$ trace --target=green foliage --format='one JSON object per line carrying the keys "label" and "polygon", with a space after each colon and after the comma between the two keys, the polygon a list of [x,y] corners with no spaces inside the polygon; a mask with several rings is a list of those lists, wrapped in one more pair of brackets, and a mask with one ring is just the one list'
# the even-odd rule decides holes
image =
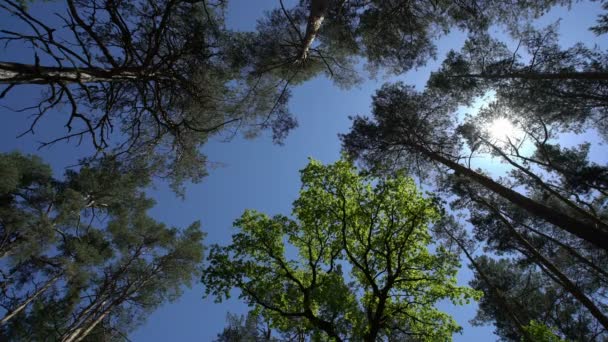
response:
{"label": "green foliage", "polygon": [[228,313],[227,318],[227,325],[221,333],[217,335],[217,337],[213,342],[235,342],[258,341],[263,341],[270,342],[279,340],[272,337],[272,332],[262,316],[254,311],[250,311],[246,316],[240,316]]}
{"label": "green foliage", "polygon": [[11,176],[4,178],[0,221],[3,235],[0,302],[5,309],[6,321],[1,332],[3,338],[16,341],[27,340],[61,340],[80,339],[92,334],[91,339],[105,337],[120,338],[144,321],[148,314],[164,302],[176,299],[184,287],[190,285],[194,275],[199,271],[203,255],[202,240],[204,236],[198,221],[183,229],[168,227],[146,214],[155,202],[146,197],[144,191],[151,178],[144,169],[137,173],[126,173],[116,160],[106,159],[84,166],[78,171],[68,171],[64,181],[51,178],[50,168],[36,158],[13,153],[0,155],[0,161],[3,165],[2,172]]}
{"label": "green foliage", "polygon": [[428,248],[432,240],[427,228],[439,219],[440,215],[432,200],[421,196],[411,179],[401,174],[393,178],[378,179],[358,173],[350,162],[344,159],[327,166],[313,160],[301,172],[302,186],[299,198],[294,202],[293,213],[295,220],[281,215],[270,217],[248,209],[234,224],[238,231],[233,237],[231,246],[212,246],[203,280],[207,294],[215,296],[218,301],[228,297],[235,287],[241,291],[240,297],[267,316],[273,328],[283,333],[304,329],[315,336],[326,336],[336,339],[360,339],[371,340],[397,334],[411,334],[422,340],[448,340],[460,329],[451,317],[435,308],[434,304],[445,298],[461,305],[480,294],[456,283],[456,272],[459,266],[456,256],[439,247],[432,253]]}
{"label": "green foliage", "polygon": [[532,341],[545,342],[566,342],[562,339],[553,332],[553,330],[545,325],[541,324],[536,321],[532,320],[525,328],[527,332],[531,335]]}
{"label": "green foliage", "polygon": [[355,1],[328,1],[329,5],[308,57],[305,61],[298,60],[309,28],[310,13],[309,8],[313,1],[306,0],[289,9],[275,9],[259,22],[256,42],[257,70],[271,70],[284,79],[292,77],[296,80],[304,80],[323,72],[342,85],[357,81],[353,70],[360,57],[366,61],[368,69],[374,72],[380,70],[398,74],[423,65],[436,54],[434,40],[454,28],[477,32],[487,29],[490,23],[500,23],[514,29],[527,19],[539,16],[556,4],[568,5],[570,0],[521,1],[516,4],[473,0],[455,2],[418,0],[405,3],[393,0]]}
{"label": "green foliage", "polygon": [[433,73],[428,86],[449,95],[460,103],[470,105],[475,98],[491,91],[495,91],[496,103],[509,109],[495,113],[493,117],[507,117],[513,122],[520,122],[522,126],[535,125],[539,120],[560,130],[580,132],[587,129],[596,129],[605,136],[607,132],[604,118],[608,110],[608,55],[598,47],[591,48],[582,43],[578,43],[566,50],[558,44],[557,23],[539,31],[529,26],[519,31],[514,38],[520,40],[517,49],[512,51],[502,42],[485,33],[475,35],[469,38],[460,52],[450,51],[440,70]]}
{"label": "green foliage", "polygon": [[[62,28],[55,27],[44,18],[37,18],[19,3],[8,0],[0,8],[4,15],[11,15],[38,34],[3,31],[0,40],[14,44],[32,45],[34,50],[30,60],[44,61],[35,65],[7,63],[18,70],[14,80],[7,75],[0,82],[8,85],[2,97],[19,85],[31,83],[44,87],[51,94],[40,101],[39,117],[45,116],[50,108],[65,105],[68,132],[58,133],[48,144],[79,137],[92,144],[96,152],[90,159],[110,154],[119,158],[126,168],[147,167],[153,175],[169,179],[176,190],[181,191],[183,182],[201,180],[206,174],[206,159],[200,150],[211,136],[224,132],[229,136],[241,130],[248,138],[270,129],[274,139],[279,143],[297,123],[286,107],[289,92],[277,87],[278,79],[272,75],[251,75],[253,59],[247,52],[252,42],[251,36],[229,31],[224,24],[225,1],[157,1],[152,5],[144,1],[110,3],[98,0],[89,3],[69,0],[60,16],[74,18],[73,24]],[[62,75],[59,79],[48,74],[58,72]],[[46,37],[45,32],[56,32],[52,37]]]}
{"label": "green foliage", "polygon": [[[520,44],[533,59],[530,63],[487,34],[476,33],[466,44],[462,52],[449,54],[441,70],[433,75],[424,91],[420,93],[401,83],[384,85],[373,98],[373,117],[356,117],[350,133],[342,136],[344,148],[350,155],[359,159],[373,172],[387,174],[403,169],[417,174],[423,181],[436,186],[437,195],[452,203],[452,209],[473,225],[474,236],[485,251],[512,258],[510,262],[479,260],[474,287],[484,292],[477,323],[495,323],[497,333],[502,339],[516,341],[527,335],[521,326],[532,320],[557,328],[558,336],[573,340],[594,340],[608,325],[604,295],[607,284],[605,250],[607,228],[605,176],[607,168],[589,158],[590,143],[568,147],[556,141],[562,132],[602,131],[604,126],[606,94],[605,52],[578,44],[567,50],[557,44],[555,26],[540,32],[529,28],[519,32]],[[510,168],[509,173],[493,178],[471,166],[477,158],[497,158]],[[497,99],[459,120],[458,105],[470,105],[481,95],[486,95],[494,90]],[[493,133],[489,128],[499,119],[510,121],[520,132]],[[467,248],[467,241],[460,241],[459,248]]]}
{"label": "green foliage", "polygon": [[[531,323],[525,328],[535,338],[552,338],[557,341],[564,338],[575,341],[588,341],[603,336],[602,329],[577,301],[566,295],[564,290],[545,275],[531,267],[508,259],[493,260],[487,257],[478,257],[476,260],[480,268],[515,310],[516,315],[522,321]],[[473,323],[478,324],[493,322],[496,329],[495,332],[501,339],[509,341],[520,341],[521,337],[514,324],[488,287],[487,283],[480,278],[480,274],[476,270],[475,277],[471,282],[471,286],[485,293],[479,303],[479,310]]]}

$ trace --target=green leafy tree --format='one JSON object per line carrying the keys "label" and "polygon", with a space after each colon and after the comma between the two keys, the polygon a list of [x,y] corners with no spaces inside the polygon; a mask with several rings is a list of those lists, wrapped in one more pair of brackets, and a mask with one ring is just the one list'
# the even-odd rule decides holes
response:
{"label": "green leafy tree", "polygon": [[552,329],[546,326],[535,321],[531,321],[526,328],[531,336],[530,341],[549,342],[563,342],[566,341],[562,339],[553,332]]}
{"label": "green leafy tree", "polygon": [[422,196],[411,179],[400,174],[395,177],[377,179],[360,173],[346,159],[327,166],[313,160],[301,173],[302,188],[293,208],[294,220],[284,216],[271,217],[249,210],[234,223],[238,230],[229,246],[212,246],[203,279],[207,293],[222,301],[234,289],[238,289],[242,299],[269,318],[272,328],[287,333],[294,328],[306,328],[314,340],[328,338],[339,341],[354,339],[374,341],[380,338],[430,340],[449,340],[460,328],[452,318],[434,307],[437,302],[446,299],[461,304],[479,295],[469,288],[457,286],[455,277],[459,264],[457,256],[438,246],[431,252],[428,246],[433,242],[427,227],[440,220],[439,212],[433,200]]}
{"label": "green leafy tree", "polygon": [[111,159],[84,166],[79,172],[68,171],[64,180],[51,178],[50,169],[38,159],[13,153],[0,155],[2,162],[6,167],[1,170],[11,177],[3,177],[2,192],[3,201],[0,220],[6,241],[1,269],[3,278],[0,299],[3,309],[1,336],[10,340],[44,340],[79,341],[102,336],[119,339],[143,321],[149,313],[163,303],[178,297],[184,285],[189,285],[202,260],[202,233],[197,222],[184,229],[168,227],[146,215],[155,202],[145,197],[144,187],[148,185],[150,178],[145,169],[138,173],[125,173],[120,164]]}

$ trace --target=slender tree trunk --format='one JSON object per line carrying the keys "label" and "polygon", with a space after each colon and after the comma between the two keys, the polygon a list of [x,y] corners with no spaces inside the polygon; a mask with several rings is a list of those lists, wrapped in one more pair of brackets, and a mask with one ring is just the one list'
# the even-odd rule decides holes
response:
{"label": "slender tree trunk", "polygon": [[79,83],[106,82],[122,80],[132,80],[137,79],[141,75],[129,69],[115,70],[109,70],[98,68],[81,68],[59,67],[51,67],[27,64],[8,62],[0,62],[0,84],[47,84],[55,82],[70,83]]}
{"label": "slender tree trunk", "polygon": [[3,325],[7,323],[18,314],[22,311],[33,301],[39,296],[47,290],[55,283],[60,279],[60,275],[56,275],[45,283],[45,285],[40,288],[31,295],[24,301],[11,311],[6,314],[0,321],[0,325]]}
{"label": "slender tree trunk", "polygon": [[562,72],[558,73],[528,72],[516,72],[514,73],[507,73],[495,74],[497,75],[483,73],[475,74],[467,74],[448,76],[455,78],[471,78],[494,79],[512,79],[545,80],[580,80],[603,81],[608,81],[608,72]]}
{"label": "slender tree trunk", "polygon": [[502,185],[487,177],[457,163],[438,154],[429,151],[424,148],[418,148],[418,151],[422,153],[429,158],[446,166],[454,171],[463,175],[533,215],[543,219],[548,222],[576,236],[601,249],[608,250],[608,232],[596,228],[592,225],[571,217],[563,213],[535,201],[517,192]]}
{"label": "slender tree trunk", "polygon": [[[100,307],[96,308],[95,311],[84,320],[61,337],[61,342],[78,342],[82,340],[107,316],[112,309],[120,305],[130,296],[144,287],[147,283],[153,279],[162,268],[162,265],[156,265],[147,275],[137,282],[130,284],[120,292],[114,298],[104,309],[103,306],[107,300],[102,303]],[[138,256],[141,249],[141,247],[137,253]]]}
{"label": "slender tree trunk", "polygon": [[588,297],[564,274],[549,260],[544,257],[528,240],[524,238],[506,218],[491,205],[484,201],[484,205],[494,212],[507,227],[518,241],[523,245],[526,250],[530,252],[536,261],[554,275],[559,280],[559,284],[581,303],[598,321],[604,328],[608,330],[608,319],[589,297]]}
{"label": "slender tree trunk", "polygon": [[310,12],[309,16],[305,35],[302,42],[302,48],[298,60],[301,62],[305,61],[308,57],[309,51],[317,35],[324,20],[330,4],[330,0],[312,0],[310,6]]}
{"label": "slender tree trunk", "polygon": [[508,301],[503,296],[500,290],[494,286],[487,275],[483,271],[472,255],[468,251],[462,242],[457,239],[450,233],[448,229],[444,229],[448,235],[458,246],[463,252],[471,264],[488,287],[498,302],[498,303],[507,313],[509,317],[515,325],[519,334],[524,337],[526,342],[532,342],[533,340],[528,332],[524,327],[524,324],[520,320]]}
{"label": "slender tree trunk", "polygon": [[119,297],[113,300],[106,306],[104,306],[107,301],[104,301],[92,311],[90,315],[80,322],[65,335],[61,339],[62,342],[77,342],[83,339],[108,315],[113,308],[119,305],[132,293],[142,287],[145,282],[143,282],[133,290],[129,287],[122,291]]}
{"label": "slender tree trunk", "polygon": [[107,302],[107,300],[104,300],[100,302],[94,302],[89,305],[84,311],[79,314],[78,318],[74,320],[67,330],[66,334],[63,334],[61,340],[62,342],[71,341],[78,335],[83,328],[81,326],[86,323],[88,319],[96,314]]}
{"label": "slender tree trunk", "polygon": [[480,140],[489,146],[506,161],[513,166],[527,175],[540,187],[554,196],[566,205],[585,217],[590,221],[594,222],[595,227],[604,231],[608,231],[608,225],[595,216],[583,209],[555,190],[547,184],[538,176],[520,164],[511,159],[508,155],[497,146],[486,139],[479,137]]}
{"label": "slender tree trunk", "polygon": [[600,275],[604,277],[605,281],[608,281],[608,273],[604,270],[598,266],[586,257],[577,252],[574,248],[564,243],[553,237],[538,230],[527,225],[521,224],[522,226],[536,234],[554,243],[565,250],[565,251],[585,265]]}
{"label": "slender tree trunk", "polygon": [[82,341],[87,335],[102,321],[107,317],[114,305],[109,305],[103,312],[85,329],[73,340],[69,340],[71,341],[78,342]]}
{"label": "slender tree trunk", "polygon": [[103,310],[103,308],[112,296],[113,292],[116,288],[116,284],[119,278],[125,273],[132,263],[141,253],[142,248],[141,245],[129,259],[110,279],[106,279],[101,287],[95,300],[89,304],[86,308],[84,308],[72,322],[65,333],[61,337],[61,342],[72,341],[81,333],[79,332],[83,330],[82,326],[99,312],[99,310]]}

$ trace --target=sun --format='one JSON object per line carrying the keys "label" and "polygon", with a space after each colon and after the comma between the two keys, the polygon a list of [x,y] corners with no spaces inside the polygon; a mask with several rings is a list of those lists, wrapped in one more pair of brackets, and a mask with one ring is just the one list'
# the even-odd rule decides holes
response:
{"label": "sun", "polygon": [[488,131],[491,137],[495,139],[504,140],[507,138],[513,138],[518,134],[518,130],[508,119],[504,118],[498,118],[491,122],[488,126]]}

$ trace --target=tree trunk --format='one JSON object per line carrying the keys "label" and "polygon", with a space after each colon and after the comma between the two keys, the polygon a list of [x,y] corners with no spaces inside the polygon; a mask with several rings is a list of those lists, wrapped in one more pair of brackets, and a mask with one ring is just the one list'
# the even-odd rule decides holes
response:
{"label": "tree trunk", "polygon": [[525,249],[529,251],[539,264],[543,266],[559,280],[559,284],[582,304],[598,321],[604,328],[608,330],[608,317],[604,315],[591,299],[586,296],[578,287],[549,260],[544,257],[530,242],[525,239],[505,217],[492,206],[488,203],[484,201],[484,205],[494,212],[507,227],[518,241],[523,245]]}
{"label": "tree trunk", "polygon": [[370,328],[369,333],[364,336],[364,342],[373,342],[377,341],[378,334],[380,333],[381,324],[384,313],[389,292],[392,286],[387,285],[380,294],[380,298],[378,298],[378,304],[374,313],[373,319],[369,322]]}
{"label": "tree trunk", "polygon": [[590,221],[594,222],[595,227],[603,231],[608,231],[608,225],[587,211],[581,208],[547,184],[538,176],[525,167],[511,159],[508,155],[497,146],[481,136],[477,137],[483,142],[489,146],[506,161],[511,165],[524,173],[528,176],[540,187],[554,196],[563,203],[577,212],[582,216],[586,217]]}
{"label": "tree trunk", "polygon": [[[145,286],[157,273],[162,268],[160,265],[153,268],[145,277],[143,275],[139,282],[132,283],[127,286],[122,291],[118,293],[118,297],[115,297],[104,309],[103,306],[108,301],[105,300],[96,308],[94,312],[76,325],[69,329],[61,338],[61,342],[78,342],[82,340],[108,315],[112,309],[120,305],[130,296]],[[139,255],[141,248],[139,248],[135,255]],[[129,263],[134,259],[132,258]],[[116,288],[113,285],[112,288]]]}
{"label": "tree trunk", "polygon": [[484,273],[479,265],[468,251],[462,242],[457,239],[450,233],[448,229],[444,229],[449,237],[454,241],[463,252],[473,267],[477,272],[481,278],[486,284],[498,302],[498,303],[506,312],[515,325],[519,334],[524,337],[524,341],[529,342],[533,341],[528,331],[524,328],[524,324],[522,323],[514,312],[509,303],[503,296],[500,290],[494,286],[486,274]]}
{"label": "tree trunk", "polygon": [[18,314],[22,311],[33,301],[40,295],[50,288],[50,287],[60,279],[60,275],[56,275],[48,281],[47,281],[45,285],[36,291],[23,302],[11,311],[6,314],[0,321],[0,325],[3,325],[7,323]]}
{"label": "tree trunk", "polygon": [[608,81],[608,72],[562,72],[558,73],[528,72],[516,72],[514,73],[504,73],[495,75],[482,73],[476,74],[467,74],[450,76],[448,77],[463,78],[471,78],[494,79],[515,79],[513,78],[532,80],[578,80],[601,81]]}
{"label": "tree trunk", "polygon": [[335,330],[334,326],[330,323],[315,316],[309,308],[305,312],[305,316],[312,324],[312,325],[325,332],[329,337],[334,339],[337,342],[343,342],[343,341],[339,334]]}
{"label": "tree trunk", "polygon": [[329,8],[330,0],[312,0],[310,6],[310,12],[307,25],[306,32],[302,42],[302,47],[298,61],[302,62],[306,60],[308,56],[311,47],[325,18],[325,16]]}
{"label": "tree trunk", "polygon": [[110,305],[103,311],[101,315],[100,315],[85,329],[80,333],[78,337],[75,338],[74,342],[79,342],[83,340],[92,331],[110,312],[114,305]]}
{"label": "tree trunk", "polygon": [[536,234],[537,234],[557,245],[579,261],[594,271],[598,274],[604,277],[605,281],[608,280],[608,273],[590,260],[576,251],[574,248],[551,236],[529,226],[521,224],[522,226]]}
{"label": "tree trunk", "polygon": [[58,67],[49,67],[36,65],[7,62],[0,62],[0,84],[49,84],[54,82],[71,83],[80,83],[107,82],[123,80],[133,80],[137,79],[141,76],[132,70],[127,69],[115,70],[109,70],[98,68],[80,68]]}
{"label": "tree trunk", "polygon": [[531,214],[543,219],[548,222],[580,238],[597,247],[608,251],[608,232],[598,229],[591,225],[567,215],[535,201],[517,192],[502,185],[487,177],[457,163],[442,156],[436,153],[431,152],[423,148],[418,147],[418,151],[422,153],[430,159],[440,163],[458,173],[460,173],[498,195]]}

